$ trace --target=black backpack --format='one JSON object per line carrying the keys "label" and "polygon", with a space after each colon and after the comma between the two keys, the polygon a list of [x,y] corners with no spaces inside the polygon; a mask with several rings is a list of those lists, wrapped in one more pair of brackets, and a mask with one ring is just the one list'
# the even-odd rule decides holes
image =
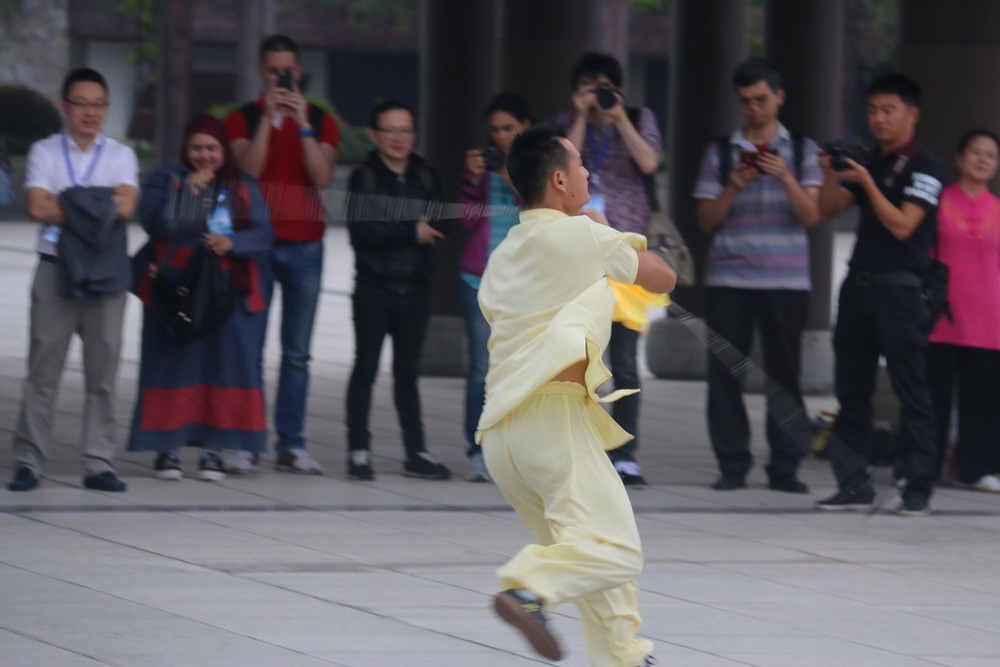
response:
{"label": "black backpack", "polygon": [[[724,186],[727,184],[729,174],[732,168],[732,151],[730,145],[730,135],[725,135],[716,140],[717,149],[719,158],[719,183]],[[790,135],[792,143],[793,153],[793,165],[797,180],[801,179],[802,171],[802,165],[804,153],[804,140],[803,136],[792,131]]]}

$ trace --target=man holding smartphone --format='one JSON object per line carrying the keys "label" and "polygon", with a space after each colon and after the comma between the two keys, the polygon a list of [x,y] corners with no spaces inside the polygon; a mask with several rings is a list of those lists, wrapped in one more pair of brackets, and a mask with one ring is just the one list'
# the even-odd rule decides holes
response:
{"label": "man holding smartphone", "polygon": [[[260,43],[258,72],[265,88],[260,98],[228,114],[224,124],[239,167],[256,178],[266,199],[276,240],[269,256],[269,270],[282,289],[281,334],[282,358],[275,408],[275,429],[278,433],[276,469],[289,472],[319,474],[322,468],[305,449],[303,431],[309,380],[310,344],[321,284],[325,225],[319,192],[332,181],[339,138],[339,126],[331,116],[304,100],[299,84],[303,73],[298,61],[298,45],[286,35],[271,35]],[[256,470],[256,458],[244,452],[233,452],[226,457],[227,472],[244,473]],[[266,299],[270,304],[274,283],[267,280]]]}
{"label": "man holding smartphone", "polygon": [[[806,319],[810,281],[808,229],[819,221],[818,192],[824,178],[819,168],[816,142],[791,133],[777,118],[785,99],[784,80],[773,64],[755,57],[738,66],[732,78],[744,126],[706,148],[693,196],[698,200],[698,229],[713,236],[704,280],[707,287],[706,323],[710,329],[744,353],[750,354],[753,327],[758,324],[767,382],[768,489],[792,493],[809,493],[797,475],[803,447],[778,423],[784,415],[774,413],[779,399],[789,396],[804,410],[799,382],[801,338]],[[744,488],[751,463],[750,430],[739,379],[711,353],[708,359],[708,431],[721,474],[711,488],[722,491]]]}

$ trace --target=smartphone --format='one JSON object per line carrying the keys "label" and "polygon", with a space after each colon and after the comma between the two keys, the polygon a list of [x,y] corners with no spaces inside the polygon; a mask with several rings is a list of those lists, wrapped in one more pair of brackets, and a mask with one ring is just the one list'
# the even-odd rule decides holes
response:
{"label": "smartphone", "polygon": [[292,90],[293,86],[292,74],[291,70],[285,70],[279,73],[276,85],[276,87]]}
{"label": "smartphone", "polygon": [[762,151],[752,151],[740,150],[740,162],[748,166],[756,168],[760,171],[758,160],[762,154],[767,153],[777,155],[778,153],[776,148],[768,148]]}

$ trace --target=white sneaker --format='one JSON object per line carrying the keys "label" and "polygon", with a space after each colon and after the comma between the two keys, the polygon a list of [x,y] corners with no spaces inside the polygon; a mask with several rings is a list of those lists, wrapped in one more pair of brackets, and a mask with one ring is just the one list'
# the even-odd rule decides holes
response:
{"label": "white sneaker", "polygon": [[467,458],[467,466],[464,479],[469,482],[490,482],[491,480],[483,458],[482,454],[475,454]]}
{"label": "white sneaker", "polygon": [[972,489],[980,491],[1000,493],[1000,476],[996,475],[986,475],[970,485]]}
{"label": "white sneaker", "polygon": [[275,470],[279,471],[306,474],[322,474],[321,468],[317,461],[304,449],[298,448],[279,453],[275,466]]}
{"label": "white sneaker", "polygon": [[224,450],[222,455],[225,472],[231,474],[247,474],[259,471],[259,458],[257,454],[251,452],[240,450]]}

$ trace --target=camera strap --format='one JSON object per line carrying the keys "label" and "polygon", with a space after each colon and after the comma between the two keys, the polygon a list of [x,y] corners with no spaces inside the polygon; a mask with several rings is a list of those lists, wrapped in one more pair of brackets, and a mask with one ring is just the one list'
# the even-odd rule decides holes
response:
{"label": "camera strap", "polygon": [[893,188],[897,178],[902,174],[912,157],[918,152],[921,147],[921,143],[917,141],[912,141],[909,145],[898,151],[898,154],[892,168],[882,181],[886,188]]}

